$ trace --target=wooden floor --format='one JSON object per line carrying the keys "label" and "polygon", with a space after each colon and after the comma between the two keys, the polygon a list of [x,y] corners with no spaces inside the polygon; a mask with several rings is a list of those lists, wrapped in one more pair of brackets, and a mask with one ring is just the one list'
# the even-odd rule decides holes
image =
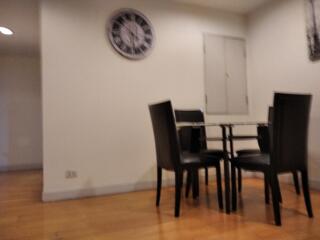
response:
{"label": "wooden floor", "polygon": [[282,190],[284,203],[282,207],[283,227],[277,227],[273,225],[272,207],[264,205],[263,188],[262,181],[257,179],[244,179],[244,188],[240,202],[240,210],[230,216],[218,211],[214,183],[207,188],[202,185],[199,201],[182,198],[181,218],[177,219],[173,218],[173,205],[174,193],[172,188],[164,188],[160,209],[155,208],[155,191],[148,191],[117,195],[51,203],[41,203],[42,172],[36,171],[31,172],[9,173],[0,174],[0,240],[63,240],[68,239],[76,240],[135,239],[139,240],[148,239],[196,239],[225,240],[230,239],[234,240],[267,239],[287,240],[292,239],[320,239],[320,193],[312,192],[312,200],[315,218],[310,220],[306,214],[303,197],[296,196],[292,186],[282,185]]}

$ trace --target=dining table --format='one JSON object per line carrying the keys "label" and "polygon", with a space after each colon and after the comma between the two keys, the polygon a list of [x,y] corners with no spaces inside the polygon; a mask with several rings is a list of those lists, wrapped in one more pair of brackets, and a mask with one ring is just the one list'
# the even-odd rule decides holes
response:
{"label": "dining table", "polygon": [[[184,127],[192,127],[192,138],[197,140],[192,142],[198,146],[201,146],[196,142],[206,141],[210,142],[217,141],[222,143],[222,149],[224,153],[223,161],[224,171],[224,181],[225,189],[224,187],[225,203],[225,212],[230,215],[231,211],[231,207],[230,174],[230,162],[234,159],[235,155],[234,150],[234,141],[240,141],[257,140],[259,135],[235,135],[233,131],[235,127],[240,126],[265,126],[269,124],[265,122],[251,121],[243,122],[216,122],[218,123],[210,122],[182,122],[176,123],[177,130]],[[201,137],[200,129],[203,127],[207,128],[212,127],[217,127],[221,129],[221,136],[215,137],[207,137],[203,140]],[[236,204],[232,203],[232,210],[235,211],[236,209]],[[234,191],[232,194],[236,194]],[[229,142],[229,147],[227,146]]]}

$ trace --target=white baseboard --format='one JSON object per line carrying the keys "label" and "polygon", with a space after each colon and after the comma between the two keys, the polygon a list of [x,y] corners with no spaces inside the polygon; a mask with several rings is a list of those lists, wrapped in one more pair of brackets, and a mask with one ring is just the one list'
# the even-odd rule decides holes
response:
{"label": "white baseboard", "polygon": [[[154,189],[156,188],[156,181],[149,181],[147,182],[141,182],[134,184],[125,184],[113,185],[102,187],[82,189],[72,190],[67,191],[45,192],[42,193],[42,201],[46,202],[75,199],[81,198],[99,196],[104,195],[108,195],[138,191]],[[162,186],[174,186],[174,180],[172,179],[162,180]]]}
{"label": "white baseboard", "polygon": [[[134,184],[123,184],[106,186],[102,187],[92,188],[88,188],[73,190],[65,191],[47,192],[43,192],[42,197],[42,201],[47,202],[65,200],[75,199],[89,197],[99,196],[104,195],[108,195],[138,191],[154,189],[156,188],[156,181],[149,181],[147,182],[141,182]],[[174,179],[168,179],[162,181],[162,186],[174,186]],[[243,177],[252,177],[252,173],[247,172],[243,174]],[[202,183],[204,179],[203,174],[201,171],[200,176],[200,180]],[[210,174],[210,180],[215,178],[214,174]]]}
{"label": "white baseboard", "polygon": [[[75,199],[89,197],[108,195],[138,191],[146,190],[155,189],[156,185],[156,181],[150,181],[146,182],[142,182],[134,184],[125,184],[113,185],[102,187],[81,189],[65,191],[47,192],[43,192],[42,197],[42,201],[47,202],[65,200]],[[320,180],[310,180],[310,187],[315,190],[320,190]],[[168,179],[163,181],[162,186],[174,186],[174,179]],[[257,174],[253,174],[248,172],[244,172],[243,177],[254,177],[261,178],[261,176]],[[283,178],[283,176],[279,181],[292,184],[291,178],[287,177]],[[201,183],[203,180],[203,178],[200,178]],[[210,179],[212,176],[210,174]],[[201,176],[204,174],[200,174]]]}
{"label": "white baseboard", "polygon": [[311,190],[312,189],[320,191],[320,180],[316,180],[310,179],[309,182]]}
{"label": "white baseboard", "polygon": [[29,170],[38,170],[42,169],[42,164],[25,164],[21,165],[12,165],[4,166],[0,166],[0,172],[18,171]]}

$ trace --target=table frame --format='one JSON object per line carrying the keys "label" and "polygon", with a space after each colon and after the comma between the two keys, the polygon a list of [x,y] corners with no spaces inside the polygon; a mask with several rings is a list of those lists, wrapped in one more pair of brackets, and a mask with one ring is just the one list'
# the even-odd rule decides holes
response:
{"label": "table frame", "polygon": [[[234,157],[234,149],[233,140],[246,140],[257,139],[259,136],[248,136],[250,135],[242,136],[233,136],[233,126],[262,126],[267,125],[267,123],[261,122],[240,122],[218,123],[205,123],[201,122],[197,123],[184,122],[182,123],[176,123],[177,129],[184,127],[200,128],[201,127],[220,127],[222,132],[222,138],[208,138],[204,140],[209,141],[222,141],[222,143],[224,154],[223,163],[224,161],[224,170],[225,192],[225,210],[227,214],[230,214],[231,210],[230,202],[231,196],[230,181],[230,162]],[[235,211],[237,210],[237,205],[235,201],[238,200],[234,196],[232,204],[232,210]],[[233,187],[232,195],[237,196],[237,192],[234,192],[236,188]],[[228,140],[230,145],[230,158],[229,155],[228,148],[227,144]],[[235,178],[236,174],[232,172],[232,177]],[[231,171],[236,171],[235,168],[232,168]],[[227,128],[229,131],[229,137],[227,132]],[[235,179],[231,179],[233,183]]]}

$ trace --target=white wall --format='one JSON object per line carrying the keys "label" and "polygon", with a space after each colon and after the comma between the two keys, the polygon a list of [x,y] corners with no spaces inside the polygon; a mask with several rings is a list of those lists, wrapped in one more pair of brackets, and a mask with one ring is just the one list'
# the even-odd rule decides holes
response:
{"label": "white wall", "polygon": [[0,171],[5,170],[27,169],[40,168],[42,165],[42,137],[41,114],[41,97],[40,64],[40,56],[25,56],[20,54],[16,55],[2,55],[0,57]]}
{"label": "white wall", "polygon": [[[149,103],[165,99],[171,99],[175,107],[184,108],[204,108],[204,78],[202,33],[205,32],[242,37],[246,36],[246,27],[245,18],[236,15],[193,7],[189,7],[168,1],[144,0],[68,0],[44,0],[41,9],[42,60],[44,145],[44,188],[43,199],[49,200],[139,189],[150,185],[155,179],[155,157],[154,142],[148,108]],[[156,34],[156,44],[152,53],[147,59],[140,61],[129,61],[116,54],[106,39],[105,30],[106,22],[112,12],[121,7],[133,7],[143,12],[153,23]],[[65,180],[65,170],[75,170],[78,174],[78,178]]]}
{"label": "white wall", "polygon": [[320,62],[311,62],[308,57],[304,5],[304,0],[275,0],[272,3],[262,7],[249,16],[248,22],[249,70],[249,87],[251,99],[252,118],[257,119],[265,119],[267,106],[272,104],[273,91],[313,93],[313,103],[311,117],[309,149],[311,180],[314,185],[320,186],[320,127]]}

